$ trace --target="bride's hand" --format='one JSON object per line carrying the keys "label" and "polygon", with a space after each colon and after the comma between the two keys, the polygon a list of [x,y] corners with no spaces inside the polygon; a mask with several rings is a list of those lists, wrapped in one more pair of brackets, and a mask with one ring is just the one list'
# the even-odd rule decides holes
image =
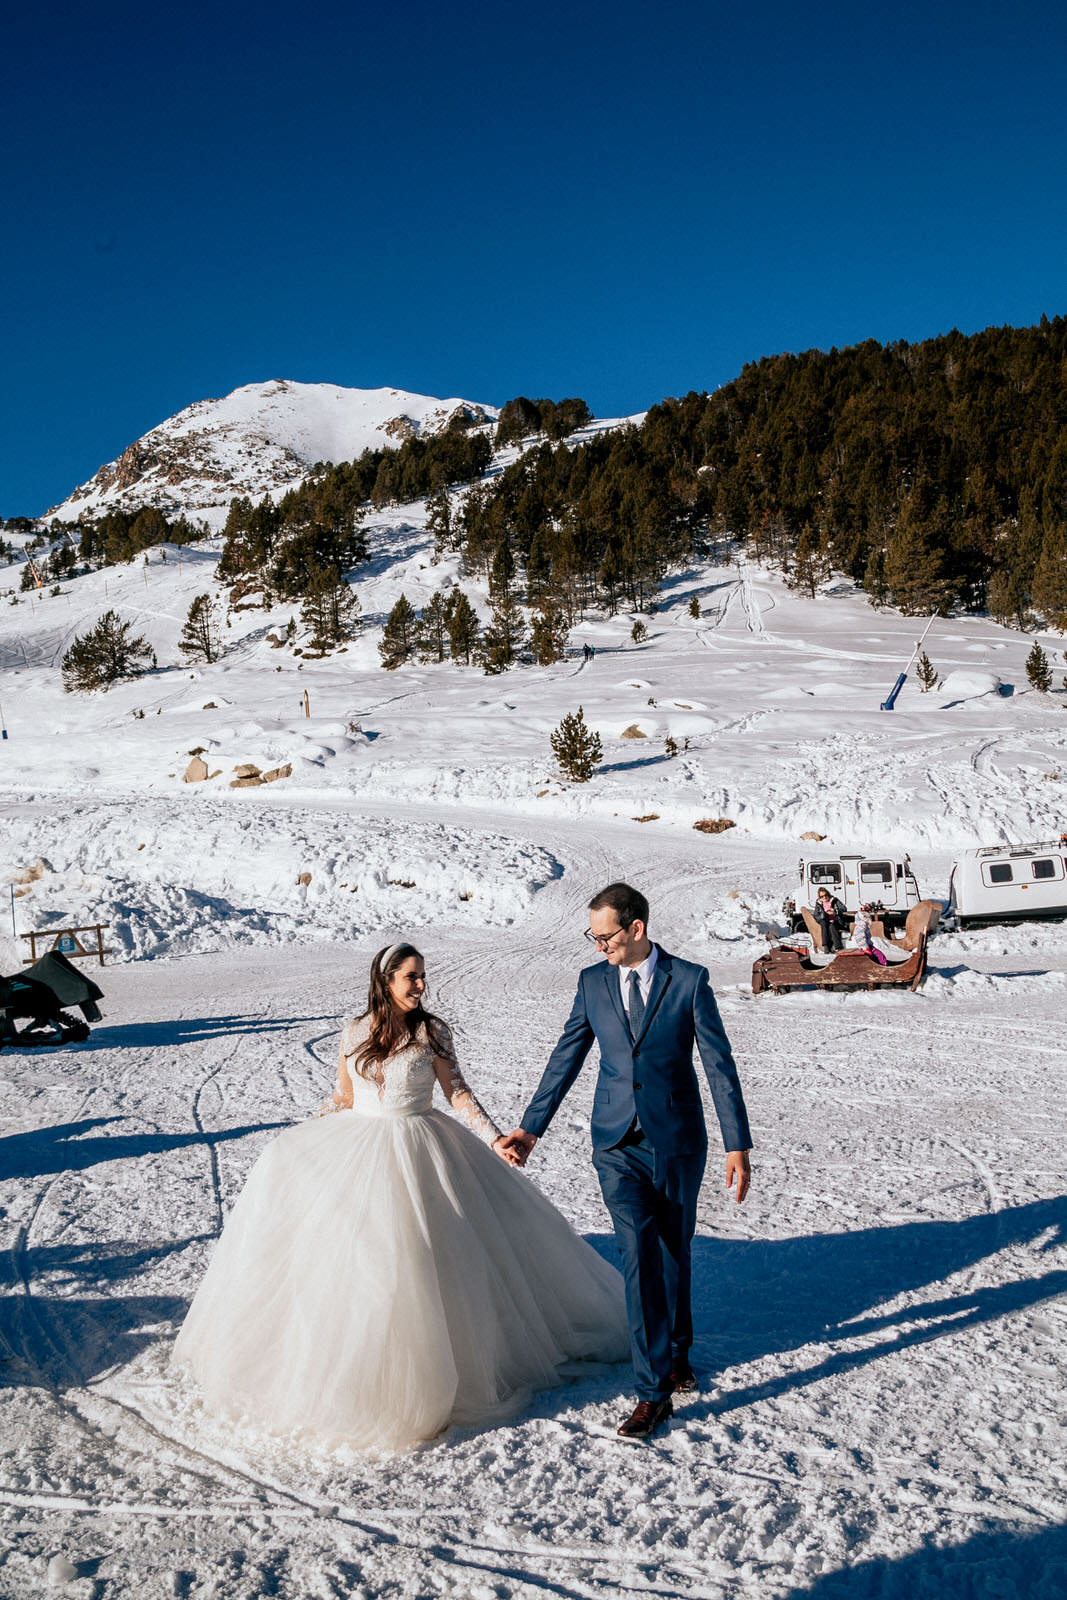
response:
{"label": "bride's hand", "polygon": [[492,1148],[495,1153],[508,1164],[515,1166],[520,1166],[524,1163],[518,1151],[509,1147],[506,1136],[500,1135],[493,1141]]}

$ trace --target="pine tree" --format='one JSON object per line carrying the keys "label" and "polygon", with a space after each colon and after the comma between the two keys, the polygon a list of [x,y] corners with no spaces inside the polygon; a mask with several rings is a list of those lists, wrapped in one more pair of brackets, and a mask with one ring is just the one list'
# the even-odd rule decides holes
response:
{"label": "pine tree", "polygon": [[698,597],[695,594],[691,596],[688,606],[688,615],[695,620],[699,619],[701,614],[701,609]]}
{"label": "pine tree", "polygon": [[887,551],[885,575],[893,603],[910,615],[946,610],[955,598],[958,585],[948,574],[948,556],[952,532],[952,517],[948,506],[930,479],[924,475],[903,503],[897,526],[890,538]]}
{"label": "pine tree", "polygon": [[802,529],[797,542],[792,570],[788,579],[790,587],[803,590],[812,598],[816,597],[819,585],[829,577],[831,571],[827,540],[817,535],[809,521]]}
{"label": "pine tree", "polygon": [[563,774],[574,782],[588,782],[602,756],[602,742],[598,734],[588,728],[584,718],[583,708],[579,706],[576,713],[567,714],[549,737],[553,754]]}
{"label": "pine tree", "polygon": [[480,625],[477,613],[467,596],[460,590],[454,590],[449,601],[448,632],[451,656],[454,661],[462,660],[468,666],[477,647],[480,630]]}
{"label": "pine tree", "polygon": [[1032,598],[1034,606],[1040,610],[1052,627],[1067,629],[1067,525],[1053,524],[1046,529],[1033,581]]}
{"label": "pine tree", "polygon": [[552,599],[546,596],[542,601],[531,630],[530,645],[537,665],[550,665],[563,659],[565,655],[569,632],[567,620],[563,609]]}
{"label": "pine tree", "polygon": [[415,611],[405,595],[401,595],[389,613],[378,648],[383,667],[387,670],[394,670],[414,656],[417,644],[417,619]]}
{"label": "pine tree", "polygon": [[940,686],[941,680],[936,670],[925,651],[923,651],[917,664],[916,672],[921,685],[921,692],[926,693]]}
{"label": "pine tree", "polygon": [[889,588],[886,579],[886,551],[880,544],[872,550],[866,564],[863,575],[863,587],[875,607],[883,607],[889,603]]}
{"label": "pine tree", "polygon": [[360,605],[357,594],[342,578],[337,566],[322,567],[312,566],[309,571],[306,591],[301,609],[301,622],[309,630],[311,647],[320,654],[337,647],[356,635],[360,621]]}
{"label": "pine tree", "polygon": [[440,561],[443,556],[455,549],[454,534],[454,523],[449,495],[442,486],[427,501],[426,527],[434,536],[434,562]]}
{"label": "pine tree", "polygon": [[512,601],[515,585],[515,563],[508,539],[504,538],[499,542],[493,557],[489,579],[489,598],[493,604],[499,606]]}
{"label": "pine tree", "polygon": [[102,615],[93,629],[83,636],[77,636],[61,662],[64,690],[68,692],[87,692],[108,686],[117,680],[135,677],[157,664],[155,653],[143,637],[131,638],[132,623],[123,623],[114,610],[109,610]]}
{"label": "pine tree", "polygon": [[1030,602],[1031,590],[1030,583],[1024,581],[1016,567],[1012,565],[993,574],[988,581],[986,596],[987,609],[991,618],[1004,626],[1025,629],[1031,620]]}
{"label": "pine tree", "polygon": [[219,630],[218,607],[209,594],[195,596],[179,638],[178,648],[184,654],[192,658],[199,658],[208,663],[214,662],[221,653],[221,639]]}
{"label": "pine tree", "polygon": [[449,635],[450,597],[445,591],[437,591],[421,613],[417,634],[417,645],[420,662],[428,663],[439,663],[445,660]]}
{"label": "pine tree", "polygon": [[623,579],[622,568],[618,545],[615,541],[609,539],[598,573],[598,586],[606,591],[608,612],[609,616],[614,616],[618,608],[618,601]]}
{"label": "pine tree", "polygon": [[640,644],[648,640],[648,630],[644,621],[639,618],[634,621],[631,631],[631,639],[634,644]]}
{"label": "pine tree", "polygon": [[479,647],[478,657],[486,675],[496,675],[510,668],[515,662],[526,641],[525,634],[525,623],[521,609],[516,602],[506,598],[494,608],[490,622],[483,631]]}
{"label": "pine tree", "polygon": [[1024,664],[1027,677],[1033,689],[1041,693],[1048,693],[1052,686],[1052,672],[1047,654],[1036,640]]}

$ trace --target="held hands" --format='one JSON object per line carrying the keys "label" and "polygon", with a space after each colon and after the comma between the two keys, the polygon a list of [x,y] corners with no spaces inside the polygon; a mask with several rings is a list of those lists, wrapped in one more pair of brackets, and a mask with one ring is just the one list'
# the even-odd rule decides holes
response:
{"label": "held hands", "polygon": [[733,1187],[735,1179],[737,1184],[736,1198],[737,1204],[743,1202],[749,1190],[751,1179],[751,1169],[748,1151],[729,1151],[726,1158],[726,1185],[727,1191]]}
{"label": "held hands", "polygon": [[[517,1127],[512,1133],[498,1141],[502,1148],[497,1152],[512,1164],[520,1167],[524,1166],[537,1141],[537,1137]],[[498,1147],[494,1143],[494,1149]]]}
{"label": "held hands", "polygon": [[[513,1166],[520,1167],[524,1165],[527,1153],[514,1146],[515,1134],[506,1136],[501,1134],[492,1142],[492,1149],[503,1160]],[[524,1138],[532,1138],[528,1135],[523,1135]]]}

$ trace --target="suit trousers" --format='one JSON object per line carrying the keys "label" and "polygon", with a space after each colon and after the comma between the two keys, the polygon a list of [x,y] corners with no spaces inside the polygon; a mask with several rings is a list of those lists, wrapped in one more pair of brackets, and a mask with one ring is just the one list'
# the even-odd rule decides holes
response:
{"label": "suit trousers", "polygon": [[663,1400],[671,1394],[670,1371],[674,1358],[687,1355],[693,1340],[691,1305],[691,1242],[695,1230],[697,1201],[706,1161],[706,1151],[658,1158],[639,1128],[614,1147],[594,1149],[593,1159],[622,1258],[631,1346],[637,1394],[640,1400]]}

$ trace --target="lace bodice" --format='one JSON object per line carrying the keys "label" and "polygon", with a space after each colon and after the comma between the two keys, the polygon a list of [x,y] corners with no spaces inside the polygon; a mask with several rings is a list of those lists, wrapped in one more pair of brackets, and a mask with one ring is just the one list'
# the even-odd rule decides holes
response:
{"label": "lace bodice", "polygon": [[[372,1067],[375,1076],[364,1076],[355,1069],[354,1057],[370,1031],[368,1019],[356,1019],[346,1024],[341,1037],[334,1093],[322,1108],[322,1114],[350,1109],[370,1116],[400,1116],[426,1114],[432,1109],[434,1084],[440,1080],[435,1062],[444,1062],[445,1091],[451,1106],[474,1132],[490,1146],[501,1134],[466,1083],[454,1055],[438,1056],[423,1031],[413,1042]],[[451,1051],[451,1035],[446,1032],[446,1044]]]}

